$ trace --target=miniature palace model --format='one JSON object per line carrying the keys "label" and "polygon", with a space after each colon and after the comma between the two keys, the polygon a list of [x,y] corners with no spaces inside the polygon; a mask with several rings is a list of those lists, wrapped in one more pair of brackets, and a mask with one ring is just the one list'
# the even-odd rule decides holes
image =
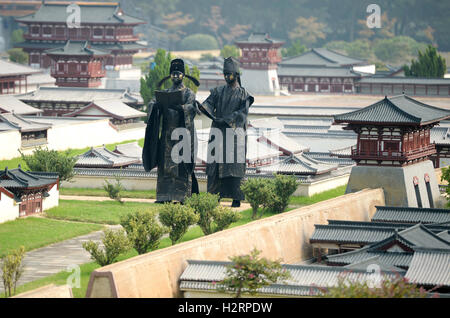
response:
{"label": "miniature palace model", "polygon": [[450,117],[449,111],[421,103],[405,95],[382,99],[381,101],[359,110],[334,116],[334,124],[348,123],[346,129],[353,130],[358,134],[357,145],[353,147],[350,155],[340,155],[339,157],[349,157],[358,164],[352,170],[346,192],[354,192],[366,188],[383,187],[385,194],[386,204],[394,206],[427,207],[434,207],[439,201],[440,196],[432,162],[428,160],[430,155],[436,154],[435,144],[430,144],[430,131],[433,126]]}

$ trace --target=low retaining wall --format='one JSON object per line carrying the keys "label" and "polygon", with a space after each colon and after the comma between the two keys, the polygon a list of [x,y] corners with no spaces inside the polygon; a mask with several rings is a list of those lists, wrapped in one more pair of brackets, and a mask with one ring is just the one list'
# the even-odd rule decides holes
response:
{"label": "low retaining wall", "polygon": [[312,248],[308,241],[314,230],[314,224],[327,224],[328,219],[367,221],[374,215],[376,205],[384,205],[384,195],[382,189],[367,189],[362,191],[346,195],[301,208],[193,240],[142,255],[95,270],[91,275],[87,293],[87,297],[177,297],[181,296],[179,289],[179,278],[185,268],[189,259],[227,261],[230,256],[248,254],[254,247],[262,251],[262,255],[271,259],[281,258],[284,263],[297,263],[312,256]]}
{"label": "low retaining wall", "polygon": [[[348,184],[349,174],[344,174],[344,175],[332,177],[325,179],[308,183],[301,183],[293,195],[298,196],[311,196],[318,193],[333,189],[340,186]],[[98,188],[102,189],[106,179],[109,182],[115,183],[115,177],[99,176],[94,176],[77,175],[69,182],[64,182],[60,185],[65,188]],[[156,178],[144,177],[121,177],[120,181],[125,190],[156,190]],[[198,178],[199,189],[202,193],[207,191],[207,182],[206,178]]]}

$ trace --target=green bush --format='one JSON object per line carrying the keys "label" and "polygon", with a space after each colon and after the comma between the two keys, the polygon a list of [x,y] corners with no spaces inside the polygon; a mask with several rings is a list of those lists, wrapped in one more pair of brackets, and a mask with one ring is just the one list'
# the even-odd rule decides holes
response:
{"label": "green bush", "polygon": [[169,238],[174,246],[183,236],[186,233],[190,226],[196,224],[199,220],[199,215],[195,213],[191,207],[184,205],[179,204],[165,203],[162,207],[159,213],[159,219],[161,223],[165,226],[169,228]]}
{"label": "green bush", "polygon": [[137,212],[128,214],[122,218],[120,223],[127,233],[127,236],[130,242],[139,254],[143,254],[156,249],[159,247],[160,241],[163,235],[168,232],[168,229],[158,223],[156,219],[154,211],[139,211]]}
{"label": "green bush", "polygon": [[117,257],[122,254],[129,250],[131,247],[130,241],[128,239],[126,233],[123,229],[117,230],[105,229],[102,241],[104,248],[100,248],[100,244],[92,241],[85,242],[82,244],[83,248],[91,254],[91,258],[95,261],[101,266],[105,266],[111,264],[116,261]]}
{"label": "green bush", "polygon": [[14,48],[7,51],[7,52],[9,56],[9,60],[12,62],[18,63],[21,64],[28,64],[29,59],[27,53],[22,50],[24,49],[18,48]]}
{"label": "green bush", "polygon": [[213,229],[212,224],[214,216],[214,212],[215,208],[219,205],[219,194],[203,193],[198,194],[194,194],[185,201],[186,206],[190,207],[198,214],[199,218],[198,224],[206,236],[214,232]]}
{"label": "green bush", "polygon": [[222,231],[223,230],[229,227],[232,223],[236,222],[240,219],[241,215],[237,211],[233,211],[231,208],[225,207],[219,205],[215,208],[214,213],[214,222],[216,225],[214,232]]}
{"label": "green bush", "polygon": [[123,187],[120,181],[120,177],[116,177],[116,184],[111,184],[113,183],[108,182],[108,180],[105,180],[105,184],[103,185],[104,189],[107,193],[110,198],[117,201],[122,204],[123,204],[120,193],[123,189]]}
{"label": "green bush", "polygon": [[257,212],[259,207],[267,204],[269,198],[273,198],[271,187],[270,185],[271,181],[270,179],[262,178],[249,178],[241,185],[241,189],[245,196],[247,202],[249,202],[252,208],[252,219],[256,219],[261,217],[263,212],[262,211],[258,217]]}
{"label": "green bush", "polygon": [[260,252],[255,247],[249,255],[244,255],[231,257],[232,264],[227,266],[225,279],[219,282],[219,291],[226,291],[231,290],[235,291],[235,298],[240,298],[242,294],[247,293],[254,296],[260,288],[276,283],[280,284],[290,278],[290,273],[284,269],[281,264],[281,260],[272,261],[259,256]]}
{"label": "green bush", "polygon": [[3,257],[2,262],[1,270],[2,274],[2,279],[6,297],[11,297],[16,293],[16,289],[17,283],[23,273],[23,266],[22,262],[25,254],[25,250],[24,246],[20,246],[17,250],[14,250]]}
{"label": "green bush", "polygon": [[58,173],[60,181],[68,181],[73,178],[74,174],[74,167],[76,162],[76,158],[70,155],[70,149],[62,153],[55,150],[50,150],[38,147],[40,148],[35,149],[31,155],[24,155],[22,152],[21,155],[22,159],[24,160],[31,171],[46,172],[54,172]]}
{"label": "green bush", "polygon": [[180,49],[183,50],[213,50],[218,49],[218,45],[217,41],[213,36],[206,34],[193,34],[184,38],[180,43]]}
{"label": "green bush", "polygon": [[296,190],[299,184],[294,176],[292,176],[277,174],[271,181],[269,185],[271,189],[269,192],[269,196],[265,204],[266,207],[273,212],[280,213],[285,211],[288,205],[290,197]]}

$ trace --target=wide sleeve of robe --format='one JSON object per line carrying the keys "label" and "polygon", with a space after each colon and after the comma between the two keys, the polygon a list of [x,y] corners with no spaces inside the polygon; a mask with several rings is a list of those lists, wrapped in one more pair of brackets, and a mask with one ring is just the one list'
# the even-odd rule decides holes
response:
{"label": "wide sleeve of robe", "polygon": [[159,108],[155,100],[152,100],[148,106],[148,116],[143,150],[142,157],[144,169],[148,172],[157,166],[158,150],[160,146],[159,136],[160,126],[160,117],[161,113]]}

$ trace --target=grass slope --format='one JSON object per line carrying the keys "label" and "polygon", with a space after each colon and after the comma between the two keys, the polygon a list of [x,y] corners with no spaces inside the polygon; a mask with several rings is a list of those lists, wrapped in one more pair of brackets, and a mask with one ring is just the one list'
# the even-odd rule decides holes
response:
{"label": "grass slope", "polygon": [[23,245],[27,251],[75,237],[87,234],[93,231],[102,229],[102,226],[94,224],[87,224],[71,222],[66,222],[36,217],[28,217],[10,221],[0,224],[0,257],[6,254],[9,250],[16,249]]}
{"label": "grass slope", "polygon": [[[107,193],[104,189],[92,188],[66,188],[60,187],[60,195],[88,196],[109,197]],[[122,198],[137,198],[152,199],[156,199],[156,190],[121,190],[120,194]]]}
{"label": "grass slope", "polygon": [[120,218],[124,215],[138,211],[149,210],[154,210],[157,206],[151,203],[127,202],[121,204],[116,201],[88,201],[66,200],[60,200],[59,206],[53,208],[46,211],[46,217],[54,219],[106,224],[117,224],[120,222]]}

